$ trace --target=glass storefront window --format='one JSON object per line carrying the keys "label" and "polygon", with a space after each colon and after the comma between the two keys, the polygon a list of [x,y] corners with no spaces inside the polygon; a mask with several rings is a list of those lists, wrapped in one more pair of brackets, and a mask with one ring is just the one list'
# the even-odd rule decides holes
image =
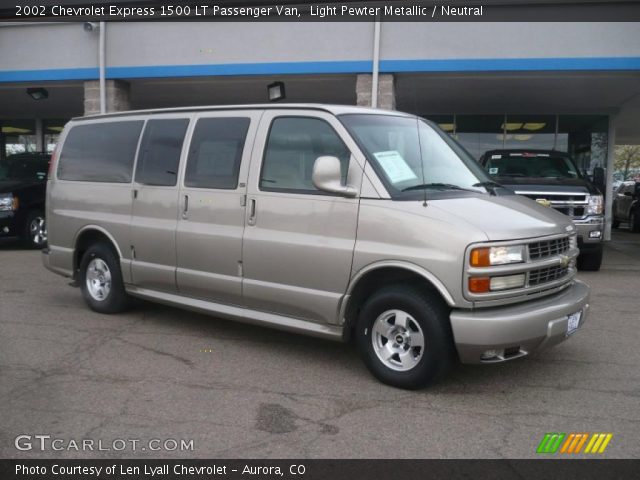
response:
{"label": "glass storefront window", "polygon": [[62,131],[67,120],[61,119],[54,119],[50,120],[44,120],[43,126],[44,136],[44,143],[43,141],[44,150],[48,153],[52,153],[58,141],[59,136]]}
{"label": "glass storefront window", "polygon": [[504,115],[456,115],[456,120],[455,137],[477,161],[488,150],[503,149],[503,131]]}
{"label": "glass storefront window", "polygon": [[2,134],[2,143],[5,149],[5,155],[9,156],[13,154],[29,152],[34,152],[37,150],[36,129],[35,120],[0,120],[0,127]]}
{"label": "glass storefront window", "polygon": [[556,115],[506,115],[503,126],[504,134],[504,149],[540,149],[544,150],[559,149],[555,142]]}
{"label": "glass storefront window", "polygon": [[[47,119],[43,120],[23,119],[9,120],[11,119],[0,120],[0,161],[9,156],[17,153],[34,152],[41,150],[48,153],[52,153],[58,141],[59,137],[68,119]],[[42,122],[40,129],[38,122]]]}
{"label": "glass storefront window", "polygon": [[432,115],[425,117],[437,124],[440,128],[451,136],[455,136],[455,128],[456,128],[454,115]]}
{"label": "glass storefront window", "polygon": [[559,137],[562,136],[566,139],[566,150],[573,158],[578,167],[583,171],[590,174],[596,166],[605,167],[607,163],[608,116],[603,115],[560,115],[558,127]]}
{"label": "glass storefront window", "polygon": [[590,174],[596,166],[606,166],[607,160],[608,117],[604,115],[541,115],[537,114],[461,115],[452,114],[448,115],[428,115],[424,117],[433,121],[459,141],[478,160],[486,151],[504,149],[530,149],[553,150],[569,153],[581,171]]}

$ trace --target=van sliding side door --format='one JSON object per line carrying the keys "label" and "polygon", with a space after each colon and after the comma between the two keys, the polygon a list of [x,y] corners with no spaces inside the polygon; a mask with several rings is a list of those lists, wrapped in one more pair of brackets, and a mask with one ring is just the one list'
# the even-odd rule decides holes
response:
{"label": "van sliding side door", "polygon": [[189,144],[186,166],[180,188],[179,213],[177,232],[177,286],[180,294],[213,302],[238,306],[242,306],[242,241],[246,203],[246,185],[255,132],[262,112],[248,110],[204,112],[197,115]]}
{"label": "van sliding side door", "polygon": [[181,157],[185,155],[187,145],[184,141],[189,125],[191,115],[159,114],[150,117],[146,122],[137,158],[133,189],[133,201],[131,227],[131,238],[132,260],[131,268],[133,284],[140,288],[169,292],[176,292],[176,231],[179,208],[178,183]]}

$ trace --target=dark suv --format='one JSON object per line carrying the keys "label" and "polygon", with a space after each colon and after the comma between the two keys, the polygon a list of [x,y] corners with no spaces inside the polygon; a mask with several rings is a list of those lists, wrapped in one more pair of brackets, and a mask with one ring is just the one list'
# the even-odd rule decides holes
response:
{"label": "dark suv", "polygon": [[577,168],[571,157],[566,153],[550,150],[535,150],[514,149],[510,150],[495,150],[486,152],[479,161],[494,181],[514,190],[516,194],[526,196],[544,205],[555,209],[571,217],[578,230],[578,243],[580,254],[577,264],[580,270],[599,270],[602,262],[604,225],[603,186],[604,173],[601,168],[594,169],[594,178],[593,182]]}
{"label": "dark suv", "polygon": [[0,163],[0,237],[20,237],[28,248],[44,248],[47,238],[45,222],[45,204],[46,182],[51,155],[44,153],[23,153],[9,156],[5,161]]}

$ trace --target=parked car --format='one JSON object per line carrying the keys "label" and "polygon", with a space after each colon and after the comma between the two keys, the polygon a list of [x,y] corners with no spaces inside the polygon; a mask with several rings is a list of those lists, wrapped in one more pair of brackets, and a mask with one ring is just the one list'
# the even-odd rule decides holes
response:
{"label": "parked car", "polygon": [[51,155],[44,153],[23,153],[9,156],[0,166],[0,237],[20,237],[25,245],[30,248],[42,248],[46,245],[47,237],[45,218],[45,193],[47,176]]}
{"label": "parked car", "polygon": [[612,214],[613,218],[612,223],[612,228],[618,228],[621,222],[628,223],[631,231],[636,232],[640,232],[640,182],[632,181],[627,181],[622,184],[615,193],[612,208]]}
{"label": "parked car", "polygon": [[510,149],[488,151],[481,158],[480,162],[493,180],[514,190],[516,194],[522,195],[554,209],[570,217],[577,228],[580,253],[578,260],[578,268],[582,270],[600,270],[603,254],[604,212],[602,195],[604,178],[602,168],[595,171],[597,178],[593,182],[578,169],[568,154],[552,150],[534,150]]}
{"label": "parked car", "polygon": [[76,280],[90,309],[104,313],[121,312],[133,296],[242,321],[337,340],[355,339],[366,366],[383,382],[403,388],[419,388],[442,376],[457,358],[466,363],[497,363],[517,359],[565,340],[583,324],[589,305],[589,287],[576,279],[577,230],[568,217],[495,185],[470,155],[432,123],[403,113],[344,106],[270,105],[212,107],[117,113],[73,119],[62,132],[47,190],[49,247],[42,252],[46,268]]}

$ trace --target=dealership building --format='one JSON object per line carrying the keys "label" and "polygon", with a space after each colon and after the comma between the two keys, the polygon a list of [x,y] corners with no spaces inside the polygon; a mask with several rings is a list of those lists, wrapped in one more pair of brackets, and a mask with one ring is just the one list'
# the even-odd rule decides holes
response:
{"label": "dealership building", "polygon": [[269,84],[283,83],[285,99],[280,102],[314,102],[374,106],[413,113],[433,120],[462,143],[477,158],[488,150],[503,148],[543,148],[571,152],[579,167],[590,173],[597,166],[608,166],[610,194],[614,144],[640,144],[640,23],[382,22],[111,22],[87,24],[83,22],[2,23],[0,31],[0,162],[9,154],[25,151],[52,150],[63,125],[72,117],[108,111],[204,105],[267,103]]}

